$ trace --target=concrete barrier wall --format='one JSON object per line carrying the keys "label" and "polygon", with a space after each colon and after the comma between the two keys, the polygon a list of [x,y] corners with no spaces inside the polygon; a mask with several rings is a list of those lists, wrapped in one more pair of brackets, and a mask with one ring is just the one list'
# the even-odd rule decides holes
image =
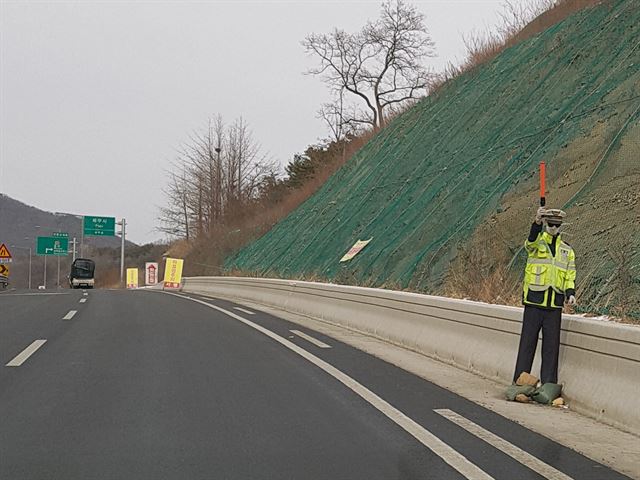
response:
{"label": "concrete barrier wall", "polygon": [[[194,277],[185,279],[183,291],[250,301],[309,316],[372,336],[402,346],[464,369],[507,384],[511,383],[521,327],[522,308],[511,307],[387,290],[296,281],[230,277]],[[565,315],[562,323],[559,379],[564,385],[564,394],[574,409],[633,433],[640,434],[640,327]],[[540,362],[538,351],[532,372],[538,376]]]}

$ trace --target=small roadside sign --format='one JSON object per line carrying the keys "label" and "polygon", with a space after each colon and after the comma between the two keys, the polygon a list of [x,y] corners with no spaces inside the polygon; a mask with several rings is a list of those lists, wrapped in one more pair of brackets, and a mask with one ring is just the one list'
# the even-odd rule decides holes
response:
{"label": "small roadside sign", "polygon": [[166,258],[165,272],[164,279],[164,288],[178,288],[180,287],[183,265],[183,259]]}
{"label": "small roadside sign", "polygon": [[10,272],[9,266],[5,264],[0,264],[0,275],[3,276],[8,277]]}
{"label": "small roadside sign", "polygon": [[158,282],[158,263],[154,262],[146,262],[145,265],[145,284],[149,286],[156,285]]}
{"label": "small roadside sign", "polygon": [[340,262],[345,262],[350,260],[356,256],[372,239],[372,238],[366,240],[358,240],[350,249],[340,260]]}
{"label": "small roadside sign", "polygon": [[13,262],[12,261],[12,256],[10,252],[4,243],[0,244],[0,264],[9,263]]}
{"label": "small roadside sign", "polygon": [[130,289],[138,288],[138,269],[136,268],[127,268],[127,288]]}
{"label": "small roadside sign", "polygon": [[85,236],[115,236],[115,217],[83,216],[83,232]]}

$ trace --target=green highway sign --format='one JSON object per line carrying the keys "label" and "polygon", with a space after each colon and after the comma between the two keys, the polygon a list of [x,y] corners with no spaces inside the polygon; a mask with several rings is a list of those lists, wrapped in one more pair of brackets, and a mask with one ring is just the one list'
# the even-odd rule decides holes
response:
{"label": "green highway sign", "polygon": [[52,235],[52,237],[61,238],[68,238],[68,233],[60,232],[54,232]]}
{"label": "green highway sign", "polygon": [[37,237],[37,244],[36,255],[43,255],[66,256],[68,253],[68,238],[61,238],[51,236],[53,237]]}
{"label": "green highway sign", "polygon": [[110,217],[84,216],[83,227],[83,232],[85,236],[115,236],[115,217]]}

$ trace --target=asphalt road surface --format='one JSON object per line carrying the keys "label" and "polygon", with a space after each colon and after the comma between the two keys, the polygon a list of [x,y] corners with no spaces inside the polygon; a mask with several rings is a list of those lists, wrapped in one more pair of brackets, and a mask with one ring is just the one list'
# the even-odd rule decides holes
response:
{"label": "asphalt road surface", "polygon": [[627,477],[410,373],[335,340],[273,316],[229,302],[190,295],[181,296],[149,291],[78,291],[44,292],[8,291],[0,294],[0,479],[154,479],[406,479],[613,480]]}

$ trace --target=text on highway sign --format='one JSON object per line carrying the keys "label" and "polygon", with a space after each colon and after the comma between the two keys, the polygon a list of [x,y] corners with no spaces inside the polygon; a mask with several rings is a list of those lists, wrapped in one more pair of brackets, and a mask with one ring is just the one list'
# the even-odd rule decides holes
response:
{"label": "text on highway sign", "polygon": [[68,253],[68,238],[46,237],[37,237],[37,244],[36,255],[45,255],[66,256]]}
{"label": "text on highway sign", "polygon": [[127,271],[127,288],[129,289],[133,289],[138,288],[138,269],[136,268],[127,268],[126,273]]}
{"label": "text on highway sign", "polygon": [[183,259],[166,258],[165,270],[164,283],[164,287],[169,288],[179,288],[181,281],[182,272],[183,268]]}
{"label": "text on highway sign", "polygon": [[115,236],[115,217],[106,217],[84,216],[83,225],[83,231],[85,236]]}
{"label": "text on highway sign", "polygon": [[145,285],[156,285],[158,282],[157,277],[159,264],[155,262],[145,262]]}

